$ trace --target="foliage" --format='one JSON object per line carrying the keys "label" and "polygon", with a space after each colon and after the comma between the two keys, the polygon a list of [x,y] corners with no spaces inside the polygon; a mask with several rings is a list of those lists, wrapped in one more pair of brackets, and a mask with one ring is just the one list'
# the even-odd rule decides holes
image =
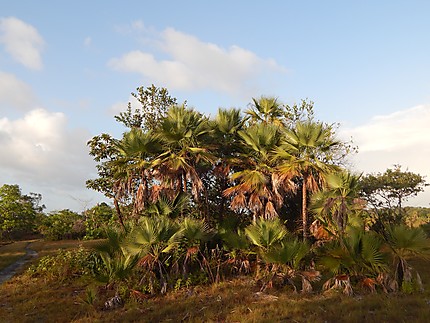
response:
{"label": "foliage", "polygon": [[84,239],[93,239],[104,238],[106,235],[106,228],[111,225],[113,225],[113,218],[114,214],[113,210],[110,206],[105,203],[101,203],[96,205],[90,209],[84,212],[85,220],[85,234]]}
{"label": "foliage", "polygon": [[288,233],[284,226],[281,223],[279,219],[270,220],[258,219],[256,222],[250,225],[245,229],[245,233],[252,243],[260,248],[265,251],[280,243],[285,238]]}
{"label": "foliage", "polygon": [[87,250],[80,246],[79,248],[71,250],[60,250],[56,255],[48,255],[39,259],[37,263],[32,265],[28,268],[27,272],[33,276],[43,277],[51,279],[59,279],[61,280],[72,279],[72,277],[87,275],[87,276],[94,277],[100,273],[104,268],[103,262],[97,252]]}
{"label": "foliage", "polygon": [[415,196],[420,192],[422,192],[427,185],[423,176],[409,171],[402,171],[400,165],[395,165],[392,169],[387,169],[384,173],[370,174],[363,177],[360,182],[361,188],[361,195],[372,207],[378,218],[378,222],[386,222],[394,224],[404,223],[405,219],[405,214],[403,208],[404,202],[409,198]]}
{"label": "foliage", "polygon": [[[142,109],[132,110],[131,103],[126,111],[115,118],[129,129],[118,139],[102,134],[89,141],[90,153],[98,164],[99,178],[88,182],[88,186],[101,191],[113,201],[118,218],[124,230],[108,237],[110,248],[99,252],[105,265],[109,284],[121,283],[131,284],[140,293],[161,293],[199,282],[217,282],[234,274],[255,274],[255,279],[263,281],[262,289],[271,287],[276,281],[296,287],[297,280],[301,280],[303,292],[311,291],[313,282],[321,277],[314,265],[316,251],[322,271],[327,269],[333,275],[325,287],[342,286],[348,293],[356,282],[374,286],[379,275],[392,275],[387,255],[388,239],[365,227],[360,218],[366,207],[364,199],[359,198],[359,184],[362,180],[345,169],[347,155],[355,148],[336,138],[337,125],[315,121],[312,102],[302,101],[301,105],[289,106],[272,97],[254,98],[242,116],[240,109],[219,109],[214,119],[169,99],[167,92],[153,86],[146,89],[140,87],[134,97],[142,104]],[[314,246],[308,236],[308,224],[314,215],[322,228],[330,234],[327,242],[318,241]],[[303,236],[303,241],[297,240],[299,230]],[[235,226],[226,225],[233,218]]]}
{"label": "foliage", "polygon": [[50,212],[47,216],[44,217],[40,226],[40,231],[47,239],[54,240],[71,239],[82,238],[85,234],[85,228],[84,219],[79,214],[68,209],[63,210]]}
{"label": "foliage", "polygon": [[335,235],[338,233],[343,233],[349,221],[349,217],[355,216],[359,216],[364,207],[364,201],[358,198],[359,188],[358,184],[360,177],[344,171],[345,172],[331,173],[326,176],[326,185],[325,189],[316,193],[312,197],[311,210],[312,212],[320,222],[324,224],[325,228],[331,235]]}
{"label": "foliage", "polygon": [[[407,291],[411,288],[413,280],[412,273],[413,269],[408,262],[411,256],[430,259],[430,242],[425,233],[421,228],[410,228],[404,225],[399,225],[397,226],[389,226],[386,231],[385,238],[392,253],[394,273],[394,278],[396,283],[395,288],[400,288],[405,291]],[[419,287],[417,288],[422,289],[421,279],[417,271],[416,277]]]}
{"label": "foliage", "polygon": [[138,93],[132,93],[132,96],[140,103],[141,107],[132,111],[131,105],[130,101],[126,112],[122,112],[114,118],[119,122],[120,122],[125,126],[129,128],[142,128],[146,130],[151,130],[155,129],[159,126],[160,122],[165,116],[169,107],[176,104],[177,102],[176,98],[171,97],[166,88],[158,88],[152,84],[150,87],[145,88],[141,86],[136,89]]}
{"label": "foliage", "polygon": [[32,233],[36,228],[38,216],[43,210],[44,206],[39,204],[41,200],[41,194],[30,193],[29,195],[23,195],[19,186],[17,185],[12,185],[4,184],[0,189],[0,239],[5,237],[10,238],[14,235],[20,235]]}

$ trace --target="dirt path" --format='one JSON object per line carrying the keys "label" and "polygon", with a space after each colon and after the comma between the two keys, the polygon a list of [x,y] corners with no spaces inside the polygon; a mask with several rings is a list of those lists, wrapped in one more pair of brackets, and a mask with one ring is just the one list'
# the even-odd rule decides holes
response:
{"label": "dirt path", "polygon": [[7,267],[0,271],[0,284],[1,284],[6,281],[13,277],[22,267],[25,264],[35,257],[37,256],[37,252],[31,249],[30,246],[31,242],[27,242],[29,243],[25,246],[26,254],[15,262]]}

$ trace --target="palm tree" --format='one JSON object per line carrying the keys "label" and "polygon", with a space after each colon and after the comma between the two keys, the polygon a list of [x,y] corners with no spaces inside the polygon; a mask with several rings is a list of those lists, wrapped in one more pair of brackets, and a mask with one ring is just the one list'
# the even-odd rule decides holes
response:
{"label": "palm tree", "polygon": [[224,190],[223,194],[228,197],[232,197],[231,207],[236,210],[242,210],[246,209],[252,211],[254,223],[259,216],[267,218],[273,218],[278,215],[276,209],[283,203],[282,195],[274,188],[272,177],[273,170],[271,153],[276,148],[279,143],[280,138],[279,127],[268,124],[255,124],[244,130],[239,131],[239,135],[242,141],[243,151],[242,158],[237,166],[242,168],[229,176],[234,186]]}
{"label": "palm tree", "polygon": [[307,209],[308,197],[308,191],[315,192],[321,188],[326,178],[323,176],[340,168],[331,163],[331,153],[340,143],[334,138],[330,127],[319,122],[309,121],[297,123],[295,129],[286,129],[284,135],[284,139],[281,145],[276,148],[275,156],[279,163],[276,169],[279,179],[279,183],[284,183],[287,181],[296,180],[302,188],[302,222],[303,238],[306,239],[308,235],[308,213]]}
{"label": "palm tree", "polygon": [[262,252],[266,252],[275,246],[280,244],[288,234],[288,232],[279,219],[267,220],[260,218],[254,223],[250,225],[245,228],[245,233],[251,242],[255,245],[260,248]]}
{"label": "palm tree", "polygon": [[[430,242],[425,233],[421,228],[410,228],[404,225],[388,226],[384,237],[391,251],[393,260],[395,284],[397,288],[401,288],[407,291],[412,286],[412,268],[408,262],[409,257],[413,256],[426,259],[430,258]],[[417,279],[418,285],[421,285],[421,279],[417,271]],[[422,285],[418,287],[422,289]]]}
{"label": "palm tree", "polygon": [[383,241],[374,231],[365,231],[362,226],[347,226],[347,234],[339,236],[336,240],[329,241],[322,246],[319,251],[319,263],[329,270],[334,276],[325,282],[323,289],[342,288],[344,293],[350,295],[353,293],[351,282],[351,277],[357,278],[361,283],[372,291],[374,291],[378,275],[388,272],[388,256],[385,250]]}
{"label": "palm tree", "polygon": [[281,104],[279,104],[277,98],[271,97],[267,97],[263,96],[258,99],[253,98],[253,105],[244,112],[251,117],[252,123],[259,123],[261,122],[265,124],[274,124],[279,126],[282,125],[282,118],[284,115]]}
{"label": "palm tree", "polygon": [[149,193],[152,183],[153,176],[152,165],[155,156],[160,153],[161,145],[157,135],[153,134],[152,131],[145,132],[139,128],[132,128],[130,131],[124,134],[122,139],[115,141],[114,146],[116,148],[118,157],[112,164],[116,170],[114,176],[117,180],[118,191],[127,196],[132,196],[134,206],[133,213],[139,213],[149,203]]}
{"label": "palm tree", "polygon": [[169,278],[169,273],[167,267],[167,261],[171,255],[171,251],[178,246],[181,235],[180,227],[176,223],[165,217],[153,218],[155,217],[143,217],[140,222],[128,236],[127,247],[130,253],[137,255],[140,259],[138,264],[147,270],[150,276],[149,281],[151,286],[153,286],[153,278],[157,272],[162,293],[166,292]]}
{"label": "palm tree", "polygon": [[168,217],[172,219],[176,219],[177,218],[186,211],[188,210],[189,204],[189,195],[180,191],[172,200],[161,194],[158,199],[147,207],[145,211],[149,216],[158,217]]}
{"label": "palm tree", "polygon": [[331,173],[326,176],[326,185],[325,189],[316,193],[312,197],[311,212],[316,215],[321,222],[325,224],[325,229],[329,231],[332,235],[343,234],[347,224],[350,215],[357,215],[364,207],[364,201],[358,198],[359,188],[359,181],[360,177],[352,174],[346,171],[335,173]]}
{"label": "palm tree", "polygon": [[213,150],[215,153],[216,159],[212,173],[216,180],[213,188],[212,197],[215,201],[214,205],[216,210],[219,214],[220,219],[225,216],[227,202],[226,197],[221,193],[228,188],[228,178],[231,173],[234,172],[235,166],[241,163],[241,159],[239,154],[241,146],[240,145],[240,138],[238,132],[243,130],[247,119],[242,117],[240,109],[224,109],[220,108],[214,120],[212,120],[210,124],[212,131],[212,145],[214,146]]}
{"label": "palm tree", "polygon": [[95,248],[99,253],[104,265],[101,272],[97,278],[103,282],[107,283],[111,288],[116,282],[128,279],[137,263],[138,259],[136,255],[129,252],[125,246],[124,242],[126,237],[125,231],[121,232],[113,230],[107,230],[106,235],[107,235],[107,239],[95,245]]}
{"label": "palm tree", "polygon": [[313,270],[309,271],[303,270],[303,261],[305,257],[310,251],[310,247],[307,241],[299,241],[291,237],[279,218],[272,220],[259,219],[254,223],[245,228],[245,233],[248,238],[258,249],[257,253],[266,265],[265,271],[266,273],[266,282],[262,285],[261,290],[264,290],[268,285],[272,284],[273,279],[277,276],[281,277],[283,281],[287,281],[296,291],[296,287],[292,279],[297,276],[301,276],[302,280],[303,291],[312,291],[310,281],[314,281],[319,279],[319,273]]}
{"label": "palm tree", "polygon": [[206,144],[210,130],[207,119],[197,112],[184,106],[172,106],[168,112],[160,127],[160,138],[163,144],[163,152],[154,160],[152,164],[155,168],[156,174],[156,179],[161,183],[161,190],[168,196],[176,195],[178,191],[187,192],[190,183],[191,193],[197,203],[200,201],[200,194],[204,189],[200,174],[214,162],[214,157],[211,153]]}

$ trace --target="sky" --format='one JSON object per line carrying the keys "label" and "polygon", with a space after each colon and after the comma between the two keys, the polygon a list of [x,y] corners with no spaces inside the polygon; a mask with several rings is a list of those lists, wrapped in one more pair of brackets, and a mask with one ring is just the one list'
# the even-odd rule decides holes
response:
{"label": "sky", "polygon": [[[256,1],[243,0],[191,1],[117,1],[105,0],[45,1],[16,0],[0,2],[0,184],[19,184],[24,195],[30,192],[41,193],[47,211],[69,209],[80,212],[102,201],[108,201],[104,196],[85,187],[85,180],[96,177],[95,164],[88,153],[87,141],[97,134],[109,133],[118,139],[125,130],[113,117],[125,109],[137,87],[154,85],[167,88],[172,96],[207,115],[215,115],[218,107],[246,109],[253,97],[274,96],[284,103],[291,105],[306,98],[314,102],[317,118],[325,122],[341,124],[337,135],[343,140],[351,139],[360,151],[351,158],[351,169],[358,173],[377,173],[401,164],[402,169],[421,174],[430,182],[430,34],[430,1],[408,0],[353,1],[315,0],[294,1],[286,0]],[[409,201],[410,205],[429,207],[430,188]]]}

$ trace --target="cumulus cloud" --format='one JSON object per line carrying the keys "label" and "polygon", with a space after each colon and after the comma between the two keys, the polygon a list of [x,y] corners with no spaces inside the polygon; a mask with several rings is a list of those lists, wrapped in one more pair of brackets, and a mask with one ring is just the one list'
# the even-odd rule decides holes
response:
{"label": "cumulus cloud", "polygon": [[[387,168],[391,168],[395,164],[402,165],[404,169],[426,176],[426,180],[430,183],[430,170],[429,166],[430,154],[430,105],[421,105],[386,115],[374,117],[366,124],[353,128],[342,130],[341,136],[345,138],[352,137],[354,142],[359,148],[359,152],[354,158],[355,169],[360,172],[369,173],[384,172]],[[424,193],[419,194],[412,202],[417,205],[428,206],[430,202],[430,188]]]}
{"label": "cumulus cloud", "polygon": [[[128,52],[118,58],[111,59],[108,64],[112,68],[119,71],[139,73],[150,82],[157,83],[172,89],[185,90],[204,90],[208,89],[235,95],[242,92],[248,94],[261,86],[261,82],[268,79],[268,73],[281,74],[287,71],[272,59],[265,59],[258,57],[255,53],[237,46],[232,46],[226,49],[215,44],[204,42],[191,35],[183,33],[172,28],[168,28],[160,33],[156,33],[144,27],[142,23],[135,22],[132,27],[151,39],[144,41],[150,47],[150,51],[136,50]],[[160,50],[167,59],[160,59],[154,54]]]}
{"label": "cumulus cloud", "polygon": [[10,54],[14,60],[31,69],[38,70],[42,69],[43,65],[41,55],[41,53],[44,47],[45,43],[43,39],[38,32],[36,28],[14,17],[9,17],[7,18],[0,18],[0,43],[4,45],[6,52]]}
{"label": "cumulus cloud", "polygon": [[63,113],[51,112],[41,108],[29,111],[24,117],[13,120],[6,118],[0,118],[0,167],[0,178],[24,187],[28,187],[48,198],[47,206],[51,208],[63,208],[71,204],[64,202],[72,196],[77,197],[91,195],[85,188],[85,180],[94,176],[94,165],[88,153],[86,142],[90,136],[87,131],[78,129],[68,129],[67,117]]}
{"label": "cumulus cloud", "polygon": [[36,99],[32,89],[29,85],[24,82],[20,80],[13,74],[5,73],[0,71],[0,113],[5,109],[10,109],[11,107],[18,110],[23,111],[29,110],[34,103]]}

